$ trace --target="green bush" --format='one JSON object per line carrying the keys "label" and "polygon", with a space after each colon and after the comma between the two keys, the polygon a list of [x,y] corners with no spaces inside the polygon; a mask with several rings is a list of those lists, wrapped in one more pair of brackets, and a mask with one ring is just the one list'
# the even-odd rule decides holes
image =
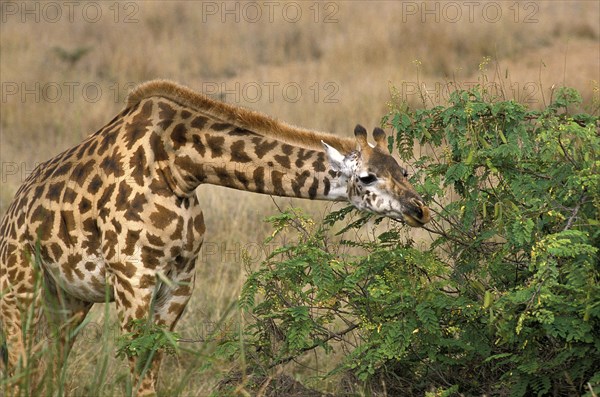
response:
{"label": "green bush", "polygon": [[[452,92],[448,106],[412,111],[396,104],[382,122],[396,131],[388,146],[418,171],[410,178],[436,214],[428,228],[432,243],[417,246],[401,224],[370,240],[332,242],[331,227],[354,211],[349,208],[330,214],[320,226],[293,209],[268,219],[275,227],[274,236],[290,226],[298,230],[298,238],[274,252],[246,281],[239,304],[255,318],[243,332],[244,344],[233,341],[222,343],[221,352],[234,356],[250,350],[261,371],[292,360],[316,348],[328,352],[344,343],[347,358],[332,374],[350,372],[368,393],[396,395],[533,395],[596,395],[600,389],[600,263],[597,251],[600,244],[600,139],[598,117],[571,111],[581,104],[579,93],[567,88],[556,91],[556,98],[543,110],[533,111],[516,102],[495,98],[479,86],[471,90]],[[370,216],[363,216],[340,231],[361,227]],[[414,157],[414,141],[419,143],[425,155]]]}

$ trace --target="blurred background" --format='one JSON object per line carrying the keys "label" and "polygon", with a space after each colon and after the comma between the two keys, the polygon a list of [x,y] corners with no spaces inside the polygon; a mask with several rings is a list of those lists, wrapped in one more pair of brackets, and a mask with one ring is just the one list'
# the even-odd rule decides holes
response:
{"label": "blurred background", "polygon": [[[123,107],[126,95],[135,84],[154,78],[168,78],[228,102],[258,110],[292,124],[348,136],[357,122],[373,129],[388,110],[391,88],[412,107],[424,106],[418,87],[427,94],[425,106],[443,105],[448,96],[448,81],[466,89],[478,82],[484,72],[488,77],[486,84],[503,86],[507,95],[536,109],[549,101],[553,87],[565,85],[577,88],[588,105],[597,96],[600,77],[600,2],[596,1],[268,1],[260,2],[214,1],[133,1],[11,2],[0,2],[0,70],[1,90],[0,133],[1,155],[0,213],[4,213],[17,188],[38,163],[56,155],[102,127]],[[205,210],[207,227],[206,242],[199,259],[195,295],[178,329],[186,336],[203,332],[217,322],[238,294],[245,275],[242,256],[249,254],[256,265],[270,248],[261,243],[271,232],[262,219],[276,211],[276,205],[303,207],[317,218],[339,206],[263,196],[205,185],[197,191]],[[94,344],[85,339],[77,343],[70,370],[74,379],[93,371]],[[209,391],[215,380],[206,375],[189,387],[197,395]],[[163,381],[184,365],[173,358],[164,365],[172,370]],[[113,371],[116,378],[122,369],[120,360]],[[93,314],[102,322],[102,310]]]}

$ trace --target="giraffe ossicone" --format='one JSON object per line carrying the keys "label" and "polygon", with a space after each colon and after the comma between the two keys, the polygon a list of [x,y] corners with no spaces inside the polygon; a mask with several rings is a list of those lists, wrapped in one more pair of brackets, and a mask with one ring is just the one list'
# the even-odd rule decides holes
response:
{"label": "giraffe ossicone", "polygon": [[[324,200],[347,200],[359,209],[394,218],[413,226],[422,226],[430,220],[429,209],[408,181],[406,172],[385,149],[385,132],[374,129],[375,146],[368,143],[366,129],[357,125],[354,138],[345,138],[295,127],[253,111],[220,102],[169,81],[158,80],[142,84],[132,91],[123,110],[106,125],[80,143],[36,167],[17,192],[0,224],[0,297],[1,329],[8,353],[5,369],[11,375],[19,365],[28,365],[23,331],[24,317],[29,309],[39,310],[50,303],[59,307],[44,313],[45,321],[58,331],[57,358],[65,360],[73,342],[72,334],[82,322],[92,305],[108,298],[115,301],[122,330],[129,333],[134,320],[151,316],[156,323],[174,328],[192,293],[195,265],[205,231],[202,207],[194,192],[201,184],[212,184],[264,194]],[[145,377],[139,380],[138,395],[154,394],[161,352],[156,355]],[[30,258],[37,258],[45,290],[44,295],[35,289],[36,273]],[[158,274],[166,275],[173,283],[161,284]],[[133,358],[130,363],[134,377],[136,364]]]}

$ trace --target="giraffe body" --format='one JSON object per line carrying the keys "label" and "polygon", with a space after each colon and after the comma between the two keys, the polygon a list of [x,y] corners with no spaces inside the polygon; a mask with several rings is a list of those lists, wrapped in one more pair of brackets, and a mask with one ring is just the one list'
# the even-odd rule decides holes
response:
{"label": "giraffe body", "polygon": [[[38,308],[45,299],[55,303],[45,321],[59,329],[58,357],[65,359],[72,343],[71,333],[83,320],[93,303],[115,300],[123,332],[131,330],[131,321],[149,316],[152,298],[154,322],[174,328],[193,292],[195,263],[205,231],[203,214],[194,189],[205,183],[266,194],[332,200],[349,200],[359,208],[399,218],[416,227],[429,221],[429,212],[389,155],[384,155],[381,137],[376,133],[377,147],[371,148],[366,142],[366,131],[357,127],[355,133],[362,151],[353,151],[357,141],[301,129],[274,120],[261,114],[215,101],[170,82],[154,81],[140,86],[130,95],[126,108],[104,127],[79,144],[37,167],[17,192],[0,225],[0,303],[1,323],[8,350],[8,373],[24,363],[23,314],[31,307]],[[139,394],[153,394],[160,358],[156,356],[148,373],[139,383]],[[40,280],[49,292],[44,296],[35,292],[36,274],[33,263],[38,256]],[[171,280],[170,286],[159,282],[158,274]]]}

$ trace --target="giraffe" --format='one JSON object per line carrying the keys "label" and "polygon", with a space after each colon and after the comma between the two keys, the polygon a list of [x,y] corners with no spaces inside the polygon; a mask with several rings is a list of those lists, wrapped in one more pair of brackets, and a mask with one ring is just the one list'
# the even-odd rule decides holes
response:
{"label": "giraffe", "polygon": [[[23,335],[23,313],[51,301],[59,304],[44,319],[58,330],[58,358],[65,360],[73,342],[72,334],[95,302],[115,301],[122,332],[132,331],[132,320],[151,316],[153,321],[173,330],[192,294],[195,264],[205,232],[202,208],[194,192],[201,184],[212,184],[269,195],[349,202],[359,209],[390,217],[414,227],[422,226],[430,220],[430,211],[408,181],[406,172],[387,151],[384,131],[376,127],[373,133],[374,145],[368,143],[366,130],[357,124],[352,139],[299,128],[250,110],[214,100],[170,81],[155,80],[139,85],[129,94],[125,108],[105,126],[80,143],[35,168],[17,192],[0,224],[0,298],[1,328],[8,353],[6,372],[11,375],[18,366],[27,366]],[[132,375],[138,386],[137,395],[154,395],[161,356],[158,352],[142,378],[135,370],[136,360],[130,359]],[[45,295],[35,293],[35,283],[44,283]],[[160,283],[158,274],[169,278],[173,283]],[[40,265],[36,273],[33,257]]]}

